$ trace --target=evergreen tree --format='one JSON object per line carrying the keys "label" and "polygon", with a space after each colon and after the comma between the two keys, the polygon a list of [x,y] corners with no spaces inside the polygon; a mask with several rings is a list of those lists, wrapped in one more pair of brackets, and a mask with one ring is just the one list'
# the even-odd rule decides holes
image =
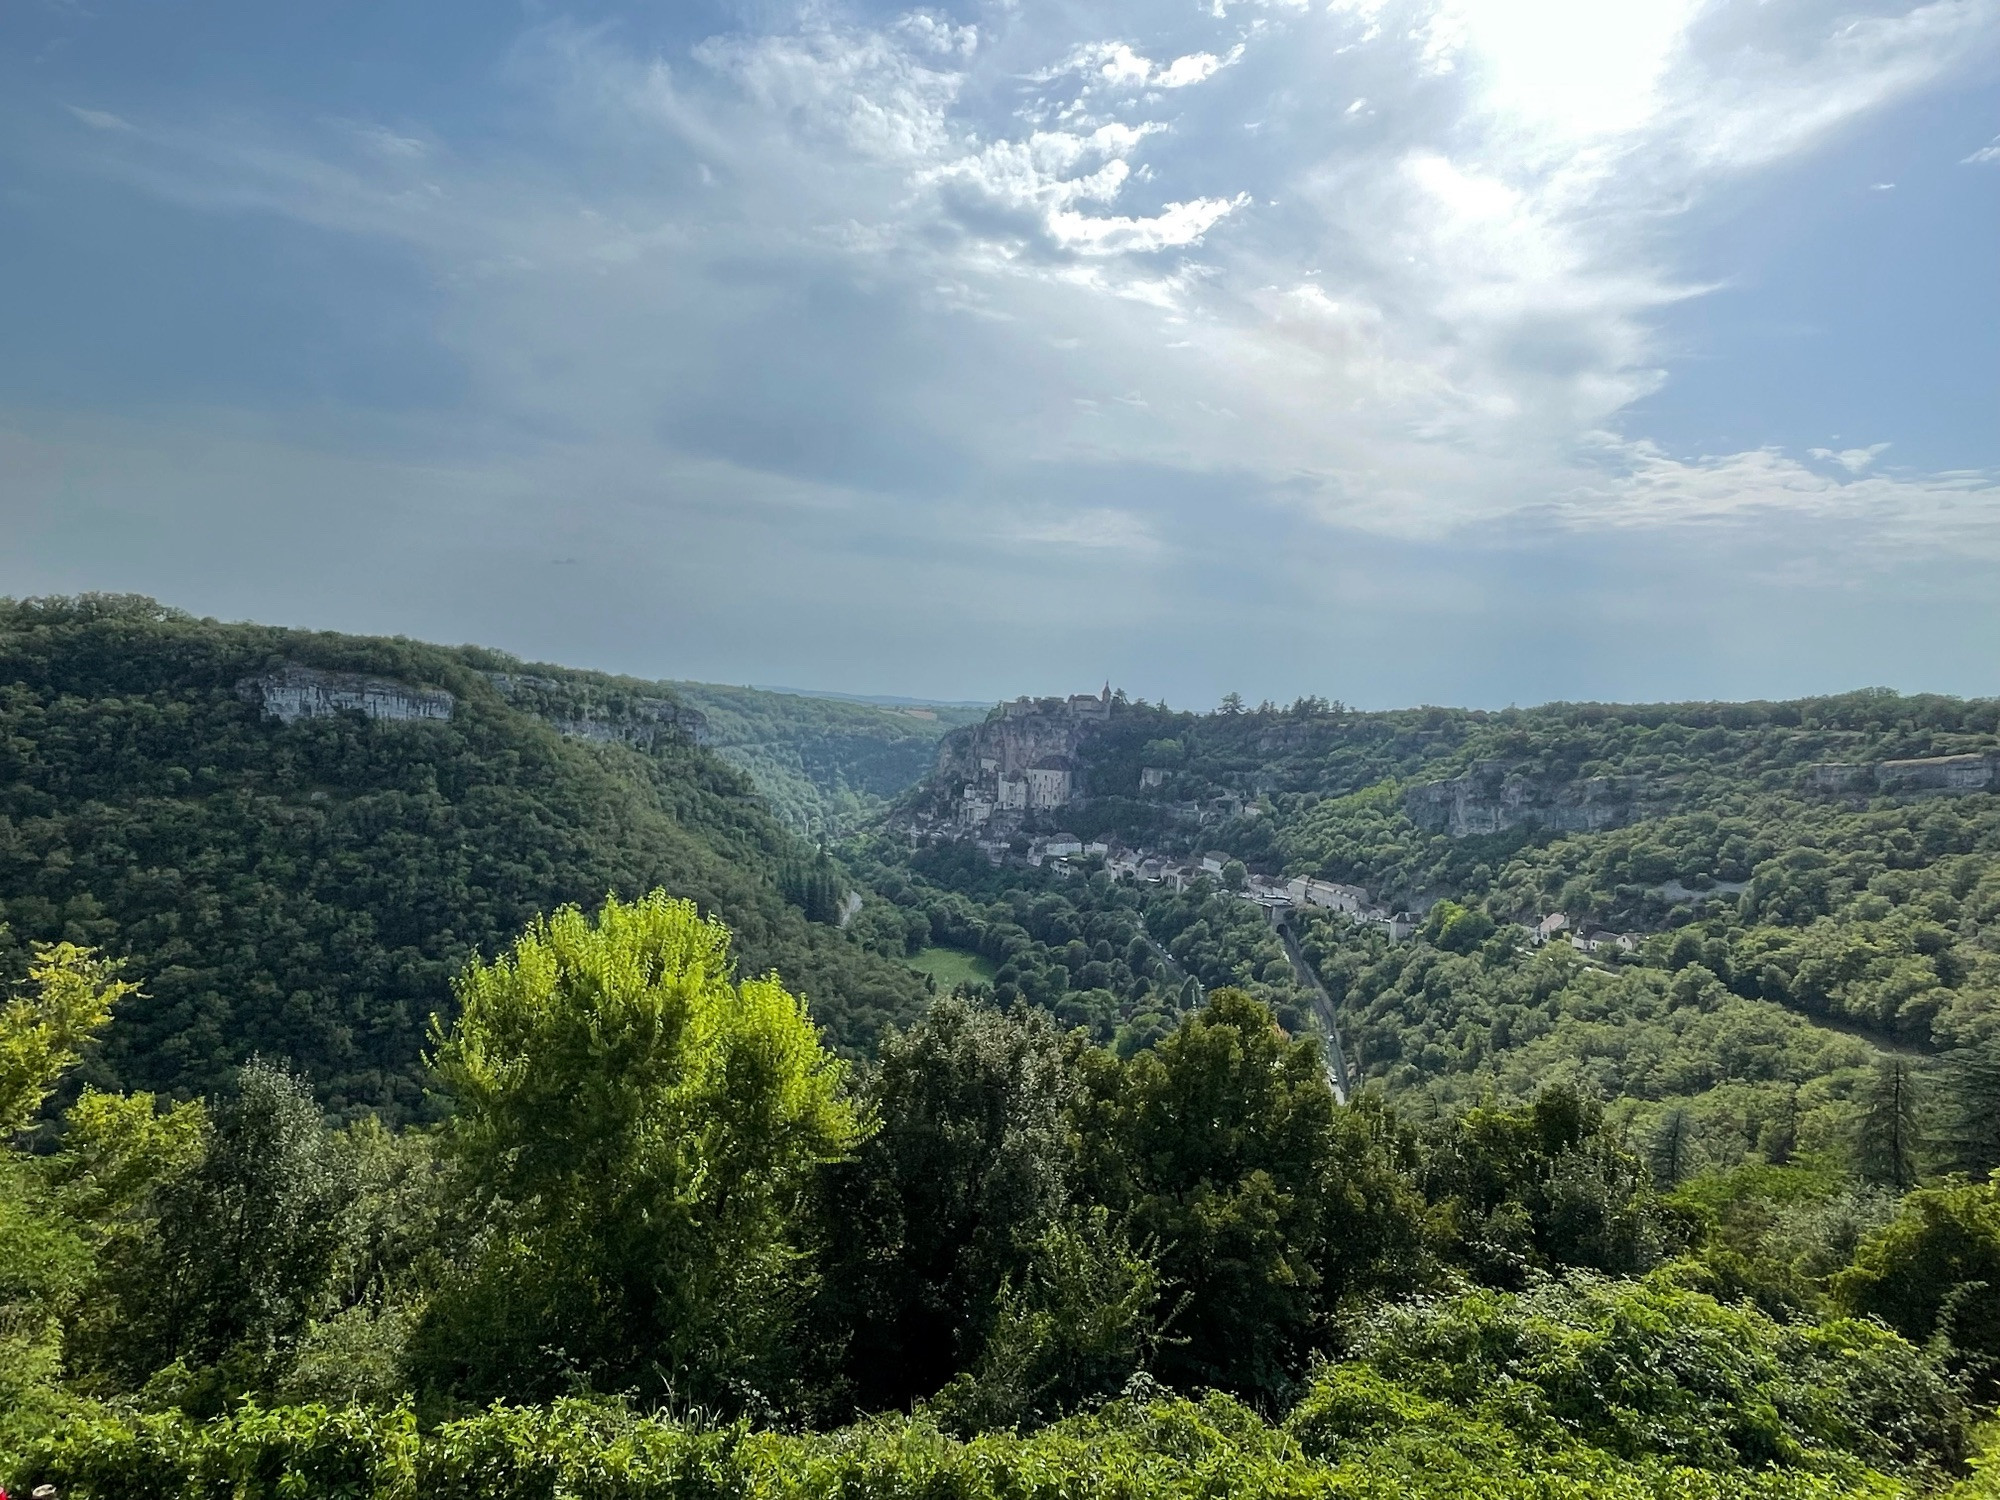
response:
{"label": "evergreen tree", "polygon": [[1980,1046],[1957,1049],[1945,1057],[1940,1078],[1942,1126],[1935,1140],[1945,1168],[1979,1177],[2000,1167],[2000,1034]]}
{"label": "evergreen tree", "polygon": [[1653,1134],[1649,1156],[1649,1164],[1655,1186],[1663,1190],[1673,1188],[1690,1175],[1694,1161],[1697,1131],[1696,1123],[1689,1109],[1678,1105],[1669,1109],[1662,1117]]}
{"label": "evergreen tree", "polygon": [[1920,1148],[1924,1133],[1920,1108],[1921,1088],[1915,1064],[1906,1057],[1893,1055],[1882,1058],[1862,1101],[1862,1111],[1857,1128],[1856,1164],[1865,1178],[1903,1192],[1915,1184],[1920,1174]]}

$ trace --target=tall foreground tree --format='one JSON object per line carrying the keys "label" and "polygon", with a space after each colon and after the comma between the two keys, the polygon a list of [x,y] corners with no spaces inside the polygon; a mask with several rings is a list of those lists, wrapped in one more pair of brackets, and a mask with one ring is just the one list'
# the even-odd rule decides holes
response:
{"label": "tall foreground tree", "polygon": [[1397,1157],[1397,1145],[1377,1111],[1336,1105],[1316,1045],[1286,1038],[1267,1009],[1242,990],[1224,988],[1158,1046],[1121,1067],[1108,1054],[1092,1054],[1086,1071],[1091,1097],[1081,1127],[1096,1192],[1125,1222],[1131,1244],[1157,1246],[1164,1305],[1171,1309],[1155,1370],[1184,1389],[1211,1386],[1259,1398],[1282,1399],[1327,1335],[1333,1316],[1361,1294],[1414,1283],[1422,1274],[1422,1203]]}
{"label": "tall foreground tree", "polygon": [[981,1010],[955,998],[938,1001],[915,1028],[886,1038],[866,1095],[881,1128],[853,1157],[827,1173],[819,1189],[827,1271],[815,1316],[822,1332],[845,1343],[839,1357],[855,1403],[863,1410],[898,1409],[933,1393],[978,1357],[993,1322],[1004,1285],[1026,1278],[1040,1242],[1070,1206],[1073,1186],[1065,1116],[1075,1093],[1079,1038],[1063,1036],[1045,1012]]}
{"label": "tall foreground tree", "polygon": [[537,923],[497,962],[470,964],[456,985],[460,1019],[435,1035],[434,1068],[457,1102],[446,1151],[464,1178],[467,1216],[479,1226],[460,1272],[434,1298],[414,1342],[414,1366],[427,1384],[468,1397],[549,1395],[582,1386],[744,1408],[784,1377],[777,1356],[799,1296],[797,1234],[802,1194],[813,1169],[846,1153],[862,1134],[855,1112],[840,1096],[841,1064],[823,1049],[802,1002],[771,977],[735,981],[727,927],[658,891],[630,905],[610,898],[594,922],[573,906]]}
{"label": "tall foreground tree", "polygon": [[116,979],[116,965],[83,948],[65,943],[34,948],[26,986],[0,1003],[0,1455],[46,1415],[45,1404],[53,1401],[61,1350],[60,1321],[87,1275],[87,1246],[49,1208],[35,1184],[27,1156],[10,1148],[11,1139],[30,1122],[81,1049],[108,1021],[112,1005],[134,987]]}
{"label": "tall foreground tree", "polygon": [[122,1300],[130,1318],[123,1354],[135,1377],[178,1358],[193,1366],[215,1364],[233,1356],[241,1365],[262,1365],[295,1337],[323,1302],[343,1234],[353,1182],[307,1083],[277,1067],[255,1060],[240,1070],[234,1092],[210,1105],[210,1129],[198,1162],[157,1187],[157,1234],[147,1250],[122,1268]]}

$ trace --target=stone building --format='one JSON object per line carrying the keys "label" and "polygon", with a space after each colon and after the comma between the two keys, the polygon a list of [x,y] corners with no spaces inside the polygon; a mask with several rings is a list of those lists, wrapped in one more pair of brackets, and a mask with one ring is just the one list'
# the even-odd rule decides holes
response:
{"label": "stone building", "polygon": [[1287,893],[1295,905],[1309,906],[1354,915],[1367,908],[1370,902],[1369,894],[1364,888],[1305,877],[1296,877],[1287,882]]}
{"label": "stone building", "polygon": [[1062,756],[1046,757],[1024,771],[1026,806],[1029,811],[1046,811],[1067,805],[1071,801],[1073,770],[1070,761]]}
{"label": "stone building", "polygon": [[1078,797],[1077,751],[1110,721],[1115,703],[1107,685],[1102,694],[1017,700],[1003,705],[984,722],[955,731],[941,743],[937,765],[930,780],[934,800],[929,815],[961,828],[1011,827],[1030,815],[1049,813],[1073,803]]}

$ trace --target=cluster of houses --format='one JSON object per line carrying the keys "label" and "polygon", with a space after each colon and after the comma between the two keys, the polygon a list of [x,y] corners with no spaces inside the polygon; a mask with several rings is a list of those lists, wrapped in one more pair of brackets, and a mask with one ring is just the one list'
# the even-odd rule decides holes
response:
{"label": "cluster of houses", "polygon": [[[1071,832],[1058,832],[1031,841],[1026,856],[1027,864],[1066,877],[1098,858],[1115,878],[1164,887],[1179,892],[1200,879],[1219,879],[1234,856],[1217,850],[1186,858],[1176,858],[1096,840],[1086,841]],[[1364,888],[1305,877],[1277,880],[1249,871],[1237,896],[1262,908],[1274,924],[1295,909],[1314,907],[1347,915],[1359,924],[1381,930],[1391,941],[1404,941],[1417,930],[1421,918],[1407,911],[1392,911],[1374,903]],[[1007,857],[1008,845],[990,840],[980,845],[996,863]]]}
{"label": "cluster of houses", "polygon": [[1530,943],[1538,947],[1565,937],[1579,951],[1593,953],[1605,948],[1614,948],[1626,952],[1635,951],[1639,944],[1641,935],[1594,928],[1574,928],[1565,914],[1555,913],[1544,917],[1530,929]]}
{"label": "cluster of houses", "polygon": [[[1058,832],[1030,841],[1025,862],[1065,878],[1100,860],[1112,877],[1181,891],[1200,879],[1218,880],[1234,856],[1220,850],[1179,858],[1121,846],[1102,840],[1085,840],[1071,832]],[[1382,932],[1392,943],[1407,940],[1421,927],[1421,915],[1407,911],[1395,911],[1376,903],[1364,887],[1301,876],[1281,880],[1249,871],[1236,896],[1262,908],[1275,925],[1293,910],[1314,908],[1344,915],[1359,925]],[[1529,929],[1529,941],[1537,947],[1561,939],[1588,954],[1611,948],[1627,953],[1637,949],[1642,935],[1572,925],[1567,915],[1556,913],[1543,917]],[[1009,856],[1008,844],[990,840],[980,845],[997,864]]]}

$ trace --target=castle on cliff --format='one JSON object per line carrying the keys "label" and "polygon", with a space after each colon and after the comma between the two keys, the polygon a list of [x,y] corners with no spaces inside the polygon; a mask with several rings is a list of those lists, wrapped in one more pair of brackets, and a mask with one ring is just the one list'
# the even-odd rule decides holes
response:
{"label": "castle on cliff", "polygon": [[1039,698],[1022,697],[1003,705],[995,715],[946,739],[933,780],[939,799],[938,810],[963,832],[1016,825],[1031,814],[1050,812],[1070,804],[1078,794],[1076,753],[1086,739],[1111,721],[1113,698],[1108,682],[1100,695]]}

